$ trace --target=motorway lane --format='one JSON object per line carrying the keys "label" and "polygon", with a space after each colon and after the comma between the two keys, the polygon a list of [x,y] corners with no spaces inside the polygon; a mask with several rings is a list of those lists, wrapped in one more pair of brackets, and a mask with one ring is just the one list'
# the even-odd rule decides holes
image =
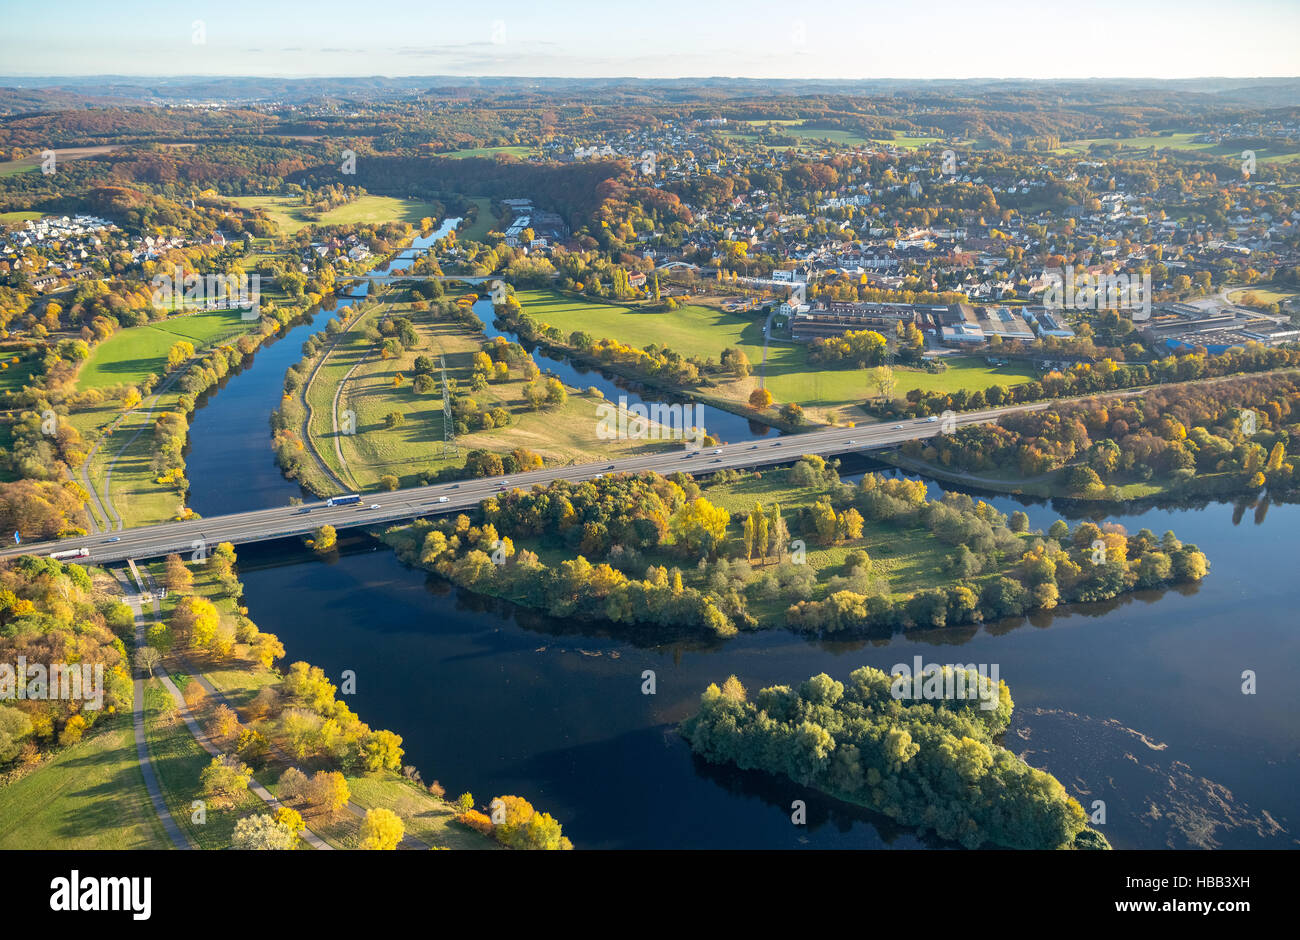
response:
{"label": "motorway lane", "polygon": [[[665,476],[677,471],[699,474],[794,461],[802,454],[834,455],[838,453],[890,448],[909,440],[931,437],[940,433],[942,422],[923,419],[906,419],[847,428],[834,428],[783,437],[773,441],[752,441],[687,452],[679,449],[617,461],[601,461],[546,469],[500,477],[491,477],[363,495],[359,505],[328,507],[323,501],[300,506],[287,506],[120,530],[112,543],[102,534],[9,547],[0,552],[0,558],[88,547],[90,556],[77,560],[88,565],[156,557],[174,552],[196,559],[196,552],[210,553],[220,541],[236,544],[308,534],[326,523],[338,529],[384,524],[472,508],[489,496],[511,488],[525,488],[559,479],[581,481],[612,473],[634,473],[652,470]],[[1008,414],[1038,410],[1060,402],[1045,402],[957,414],[956,425],[989,422]]]}

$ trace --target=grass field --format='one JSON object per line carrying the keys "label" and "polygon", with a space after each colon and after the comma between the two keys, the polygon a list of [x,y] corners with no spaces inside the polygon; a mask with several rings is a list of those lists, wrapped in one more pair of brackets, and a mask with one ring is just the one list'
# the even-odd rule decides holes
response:
{"label": "grass field", "polygon": [[347,204],[322,214],[318,220],[310,220],[303,216],[303,209],[292,197],[272,195],[230,197],[231,201],[244,208],[263,208],[269,217],[278,224],[283,233],[292,234],[309,225],[329,225],[363,223],[380,223],[390,221],[405,221],[417,226],[423,217],[436,217],[436,208],[430,203],[419,200],[409,200],[385,196],[365,195]]}
{"label": "grass field", "polygon": [[38,348],[20,350],[11,348],[0,351],[0,392],[15,391],[30,383],[32,375],[41,362],[43,356]]}
{"label": "grass field", "polygon": [[[748,378],[724,380],[709,393],[740,404],[758,385],[758,374],[763,357],[762,319],[691,304],[669,312],[647,312],[622,306],[591,302],[546,290],[526,290],[517,295],[527,313],[566,332],[583,329],[597,337],[609,337],[634,346],[665,345],[681,353],[719,359],[723,348],[740,348],[752,363],[755,373]],[[867,369],[819,369],[808,362],[808,347],[803,344],[773,341],[768,350],[765,384],[777,403],[797,402],[816,420],[858,421],[867,416],[859,406],[875,394]],[[1030,369],[1018,366],[990,367],[979,357],[950,357],[948,371],[936,374],[918,370],[895,369],[897,397],[914,388],[947,392],[960,388],[983,389],[995,384],[1022,384],[1035,376]]]}
{"label": "grass field", "polygon": [[471,200],[478,206],[478,213],[474,221],[466,225],[456,233],[459,240],[466,241],[483,241],[489,231],[499,224],[491,209],[491,200],[487,197],[471,197]]}
{"label": "grass field", "polygon": [[0,790],[0,850],[28,849],[59,850],[101,850],[164,849],[172,847],[156,815],[145,788],[132,735],[130,716],[124,714],[98,724],[83,740]]}
{"label": "grass field", "polygon": [[257,326],[256,321],[241,321],[239,311],[213,310],[194,313],[120,331],[95,347],[78,375],[78,389],[85,389],[137,383],[150,374],[162,375],[166,367],[168,350],[177,342],[183,340],[193,343],[197,351],[220,339],[231,338]]}
{"label": "grass field", "polygon": [[[35,211],[26,211],[18,210],[20,211],[0,212],[0,223],[9,224],[20,223],[29,220],[34,221],[43,217],[44,213]],[[0,177],[6,174],[0,173]]]}
{"label": "grass field", "polygon": [[527,146],[496,146],[464,149],[451,152],[438,154],[438,156],[452,158],[481,157],[489,157],[499,155],[508,155],[526,159],[534,153],[534,149]]}
{"label": "grass field", "polygon": [[1282,303],[1291,298],[1298,296],[1293,292],[1279,292],[1274,290],[1262,288],[1245,288],[1231,291],[1227,295],[1229,302],[1240,303],[1244,294],[1254,293],[1261,303]]}

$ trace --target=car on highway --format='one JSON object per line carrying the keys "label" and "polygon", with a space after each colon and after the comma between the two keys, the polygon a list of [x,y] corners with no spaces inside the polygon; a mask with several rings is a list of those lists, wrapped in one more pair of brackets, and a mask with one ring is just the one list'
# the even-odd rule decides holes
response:
{"label": "car on highway", "polygon": [[120,541],[120,537],[116,536],[105,539],[105,543],[114,543]]}
{"label": "car on highway", "polygon": [[758,449],[759,445],[755,444],[750,446],[750,450]]}
{"label": "car on highway", "polygon": [[307,513],[311,513],[311,507],[301,507],[296,511],[300,514]]}
{"label": "car on highway", "polygon": [[604,469],[609,470],[614,470],[616,466],[615,464],[610,464]]}
{"label": "car on highway", "polygon": [[449,501],[448,497],[444,496],[439,496],[437,501],[440,503],[445,503]]}
{"label": "car on highway", "polygon": [[380,504],[370,504],[369,509],[372,510],[380,509],[381,508]]}
{"label": "car on highway", "polygon": [[858,442],[856,440],[850,439],[847,443],[850,445],[856,445]]}
{"label": "car on highway", "polygon": [[603,479],[604,475],[603,473],[599,473],[595,475],[594,479]]}
{"label": "car on highway", "polygon": [[721,458],[716,458],[710,462],[714,463],[720,463],[722,462]]}
{"label": "car on highway", "polygon": [[780,441],[776,441],[770,446],[776,447],[781,446],[781,442]]}
{"label": "car on highway", "polygon": [[903,425],[895,425],[893,429],[898,430],[899,430],[903,429]]}
{"label": "car on highway", "polygon": [[926,423],[936,423],[939,419],[935,416],[930,416],[925,419]]}
{"label": "car on highway", "polygon": [[712,452],[716,455],[718,455],[722,454],[722,449],[716,449]]}

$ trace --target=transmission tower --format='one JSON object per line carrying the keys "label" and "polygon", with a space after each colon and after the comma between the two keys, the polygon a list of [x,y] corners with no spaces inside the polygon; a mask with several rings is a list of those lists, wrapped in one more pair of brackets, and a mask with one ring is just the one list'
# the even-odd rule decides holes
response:
{"label": "transmission tower", "polygon": [[443,407],[443,439],[441,451],[441,456],[446,457],[451,456],[459,458],[459,448],[455,440],[455,430],[444,355],[440,353],[440,364]]}

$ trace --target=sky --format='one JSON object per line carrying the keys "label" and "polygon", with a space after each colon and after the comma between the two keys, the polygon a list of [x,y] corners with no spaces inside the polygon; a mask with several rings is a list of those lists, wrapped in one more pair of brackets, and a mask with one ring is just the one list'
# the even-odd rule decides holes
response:
{"label": "sky", "polygon": [[24,0],[0,0],[0,74],[15,76],[90,75],[229,75],[286,77],[446,75],[673,78],[718,76],[764,78],[1151,78],[1300,76],[1300,0],[891,0],[604,0],[481,0],[477,2],[320,0],[59,0],[55,5]]}

